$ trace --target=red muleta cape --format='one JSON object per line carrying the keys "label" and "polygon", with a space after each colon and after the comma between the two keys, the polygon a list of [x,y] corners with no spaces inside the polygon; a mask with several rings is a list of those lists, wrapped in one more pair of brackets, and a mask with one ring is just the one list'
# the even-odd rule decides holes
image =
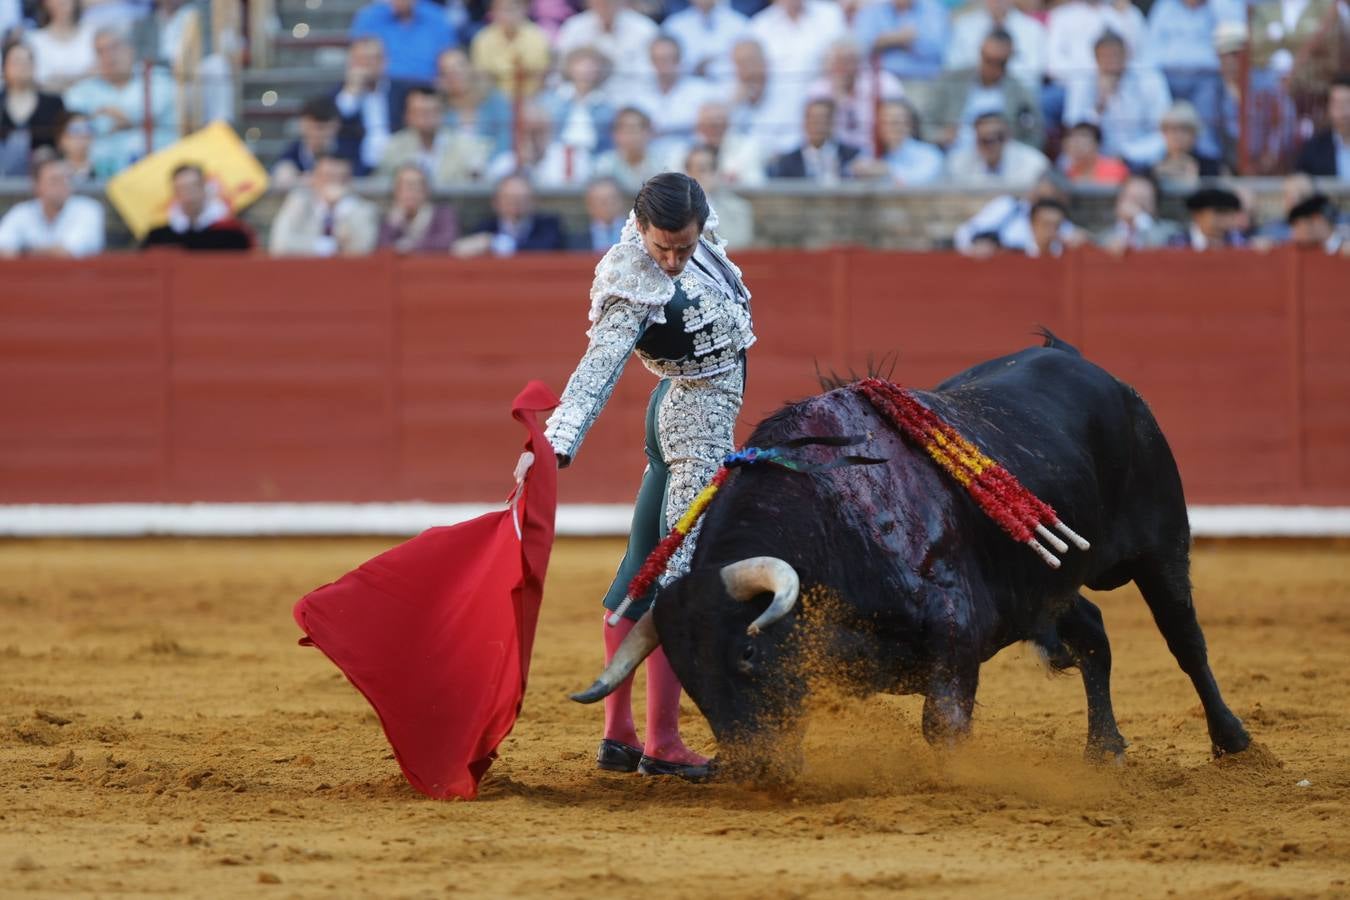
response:
{"label": "red muleta cape", "polygon": [[419,791],[434,798],[474,797],[499,745],[513,727],[523,699],[545,575],[554,536],[557,480],[556,460],[534,415],[555,408],[559,399],[538,381],[529,383],[514,401],[512,414],[529,432],[525,447],[536,455],[514,510],[519,519],[520,538],[511,507],[453,526],[435,527],[375,557],[333,583],[316,589],[297,602],[292,613],[306,636],[300,643],[316,646],[337,665],[374,708],[406,778]]}

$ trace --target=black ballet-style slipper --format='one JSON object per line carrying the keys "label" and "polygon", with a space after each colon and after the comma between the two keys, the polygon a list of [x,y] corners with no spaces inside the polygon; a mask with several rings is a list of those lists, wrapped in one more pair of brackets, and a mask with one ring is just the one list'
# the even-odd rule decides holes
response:
{"label": "black ballet-style slipper", "polygon": [[615,740],[607,739],[601,739],[596,757],[597,766],[602,770],[629,773],[637,771],[643,755],[641,749]]}
{"label": "black ballet-style slipper", "polygon": [[643,755],[637,765],[637,770],[640,775],[647,776],[676,776],[692,782],[700,782],[708,780],[712,775],[712,767],[710,763],[700,764],[685,764],[662,760],[649,756]]}

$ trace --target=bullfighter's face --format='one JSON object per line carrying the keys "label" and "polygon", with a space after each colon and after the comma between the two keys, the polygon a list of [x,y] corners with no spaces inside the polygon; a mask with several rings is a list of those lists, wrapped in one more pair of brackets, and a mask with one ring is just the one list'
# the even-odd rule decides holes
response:
{"label": "bullfighter's face", "polygon": [[674,231],[665,230],[653,225],[643,225],[639,227],[645,250],[669,277],[673,278],[679,276],[697,248],[700,229],[697,220],[692,220],[681,229]]}

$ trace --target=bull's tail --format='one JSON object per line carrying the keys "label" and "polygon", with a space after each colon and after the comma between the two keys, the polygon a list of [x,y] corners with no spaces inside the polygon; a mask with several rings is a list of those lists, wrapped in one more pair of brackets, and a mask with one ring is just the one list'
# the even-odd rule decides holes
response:
{"label": "bull's tail", "polygon": [[1043,337],[1043,347],[1055,349],[1070,353],[1076,356],[1082,356],[1081,352],[1075,347],[1067,342],[1059,338],[1054,334],[1045,326],[1037,326],[1035,333]]}

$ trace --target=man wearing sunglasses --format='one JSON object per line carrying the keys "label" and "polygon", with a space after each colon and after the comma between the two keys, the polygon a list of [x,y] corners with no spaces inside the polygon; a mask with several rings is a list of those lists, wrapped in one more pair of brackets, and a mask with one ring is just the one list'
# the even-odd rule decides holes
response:
{"label": "man wearing sunglasses", "polygon": [[981,43],[975,66],[947,72],[938,83],[928,118],[937,128],[937,143],[949,148],[964,146],[970,142],[973,117],[981,111],[1001,109],[1012,124],[1015,139],[1036,148],[1042,144],[1043,126],[1038,99],[1024,83],[1009,74],[1010,61],[1014,55],[1014,41],[1007,31],[996,30],[987,34]]}
{"label": "man wearing sunglasses", "polygon": [[974,138],[971,146],[956,149],[948,156],[948,177],[952,183],[959,186],[982,187],[1006,187],[1024,186],[1035,181],[1049,166],[1049,161],[1041,152],[1032,147],[1012,139],[1010,126],[1006,116],[1001,110],[987,110],[976,115],[973,126]]}

